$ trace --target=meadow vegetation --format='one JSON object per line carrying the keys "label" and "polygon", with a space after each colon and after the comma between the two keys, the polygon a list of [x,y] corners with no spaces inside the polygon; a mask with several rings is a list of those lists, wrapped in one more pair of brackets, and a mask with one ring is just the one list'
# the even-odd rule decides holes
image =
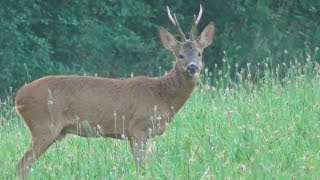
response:
{"label": "meadow vegetation", "polygon": [[0,81],[0,98],[7,96],[10,92],[10,86],[15,93],[25,82],[30,82],[46,75],[59,74],[84,74],[93,75],[97,74],[104,77],[127,77],[132,71],[137,75],[158,75],[158,66],[166,70],[170,68],[172,64],[171,54],[161,45],[158,34],[160,25],[166,28],[174,34],[178,35],[167,18],[166,9],[167,4],[176,15],[182,29],[186,32],[190,30],[193,15],[199,11],[200,2],[205,10],[198,29],[202,30],[212,20],[216,25],[216,35],[213,44],[205,50],[204,57],[206,65],[211,70],[217,65],[220,70],[223,65],[224,50],[228,56],[228,61],[233,68],[237,63],[239,68],[246,68],[247,63],[251,63],[253,75],[258,64],[265,57],[271,57],[277,63],[288,63],[292,59],[296,58],[300,61],[306,60],[305,49],[319,47],[320,41],[320,26],[319,22],[320,12],[320,0],[301,1],[279,0],[249,0],[227,1],[223,0],[205,1],[184,0],[166,1],[135,0],[101,1],[81,1],[59,0],[55,1],[23,0],[18,1],[10,0],[1,0],[0,5],[0,68],[1,72]]}
{"label": "meadow vegetation", "polygon": [[[55,143],[33,166],[28,176],[31,179],[176,179],[227,179],[231,178],[268,179],[281,178],[290,179],[316,179],[320,177],[320,92],[320,65],[315,60],[313,55],[309,54],[303,64],[294,60],[289,63],[278,64],[276,69],[270,69],[271,58],[266,58],[265,62],[260,63],[261,76],[253,77],[250,73],[250,64],[245,68],[239,68],[234,74],[234,78],[230,78],[230,69],[238,69],[229,65],[228,58],[225,58],[223,68],[212,71],[205,69],[198,87],[162,136],[154,138],[149,141],[147,165],[144,170],[137,171],[134,164],[129,145],[126,141],[100,138],[83,138],[69,135],[64,141]],[[14,111],[12,99],[13,95],[1,100],[0,107],[0,179],[15,179],[15,164],[28,146],[30,139],[30,134]]]}

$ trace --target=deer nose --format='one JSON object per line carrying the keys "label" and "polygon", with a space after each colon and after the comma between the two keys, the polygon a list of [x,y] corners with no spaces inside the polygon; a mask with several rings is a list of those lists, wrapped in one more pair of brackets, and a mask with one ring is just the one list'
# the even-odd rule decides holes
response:
{"label": "deer nose", "polygon": [[194,63],[190,63],[187,67],[187,72],[191,75],[192,75],[199,71],[199,67],[195,64]]}

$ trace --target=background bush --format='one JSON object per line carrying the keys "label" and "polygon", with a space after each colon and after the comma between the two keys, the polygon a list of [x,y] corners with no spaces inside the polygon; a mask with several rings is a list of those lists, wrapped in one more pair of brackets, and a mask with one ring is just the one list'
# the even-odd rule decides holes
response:
{"label": "background bush", "polygon": [[[0,97],[8,95],[10,87],[15,91],[25,83],[46,75],[55,74],[85,74],[92,75],[96,74],[106,77],[119,77],[128,76],[132,71],[137,75],[159,75],[159,66],[164,70],[169,70],[174,59],[169,52],[162,47],[158,37],[158,26],[164,26],[172,33],[177,34],[168,21],[165,8],[167,4],[176,13],[181,25],[185,32],[189,31],[193,14],[198,13],[199,2],[189,0],[185,1],[179,0],[172,2],[165,1],[129,0],[90,1],[68,0],[47,1],[31,0],[5,0],[0,2],[0,68],[1,72],[0,81]],[[222,59],[227,57],[230,64],[245,67],[248,62],[254,65],[262,61],[267,56],[278,61],[273,64],[291,61],[295,59],[305,59],[306,54],[313,54],[313,59],[319,61],[319,57],[316,52],[320,42],[320,1],[316,0],[302,1],[276,0],[267,1],[241,0],[230,1],[220,0],[213,1],[200,1],[204,8],[203,17],[198,29],[202,30],[210,21],[214,21],[216,25],[216,39],[213,46],[207,49],[205,55],[205,62],[211,71],[215,65],[219,66],[223,64]]]}

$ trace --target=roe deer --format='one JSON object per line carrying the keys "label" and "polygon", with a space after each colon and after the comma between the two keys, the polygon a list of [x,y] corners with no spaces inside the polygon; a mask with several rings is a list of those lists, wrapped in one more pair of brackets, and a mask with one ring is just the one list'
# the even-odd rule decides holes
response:
{"label": "roe deer", "polygon": [[167,6],[168,18],[178,31],[181,37],[181,41],[176,40],[165,28],[161,27],[159,31],[162,45],[174,54],[176,60],[170,72],[160,77],[148,77],[142,76],[123,79],[113,79],[98,77],[88,77],[72,75],[64,76],[50,76],[44,77],[22,87],[16,94],[15,103],[16,109],[31,132],[32,140],[29,148],[17,164],[17,177],[24,179],[31,166],[56,140],[60,140],[68,134],[73,134],[85,137],[109,137],[129,140],[134,159],[138,166],[143,165],[145,159],[147,139],[151,137],[162,134],[175,115],[184,104],[197,84],[202,66],[202,52],[213,40],[215,28],[213,22],[209,23],[198,38],[194,39],[194,32],[201,18],[202,10],[201,4],[198,16],[193,16],[193,21],[189,39],[186,38],[179,25],[175,15],[171,13]]}

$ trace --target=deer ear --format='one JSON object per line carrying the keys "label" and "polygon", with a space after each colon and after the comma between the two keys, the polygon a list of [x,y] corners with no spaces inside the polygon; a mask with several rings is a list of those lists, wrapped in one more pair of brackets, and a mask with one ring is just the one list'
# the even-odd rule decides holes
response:
{"label": "deer ear", "polygon": [[174,52],[177,47],[179,44],[179,43],[165,28],[161,27],[160,28],[159,32],[161,41],[164,47],[168,49],[169,50]]}
{"label": "deer ear", "polygon": [[203,31],[197,40],[197,45],[198,43],[199,48],[203,49],[207,47],[209,45],[210,45],[213,40],[214,35],[215,31],[214,23],[212,22],[211,21]]}

